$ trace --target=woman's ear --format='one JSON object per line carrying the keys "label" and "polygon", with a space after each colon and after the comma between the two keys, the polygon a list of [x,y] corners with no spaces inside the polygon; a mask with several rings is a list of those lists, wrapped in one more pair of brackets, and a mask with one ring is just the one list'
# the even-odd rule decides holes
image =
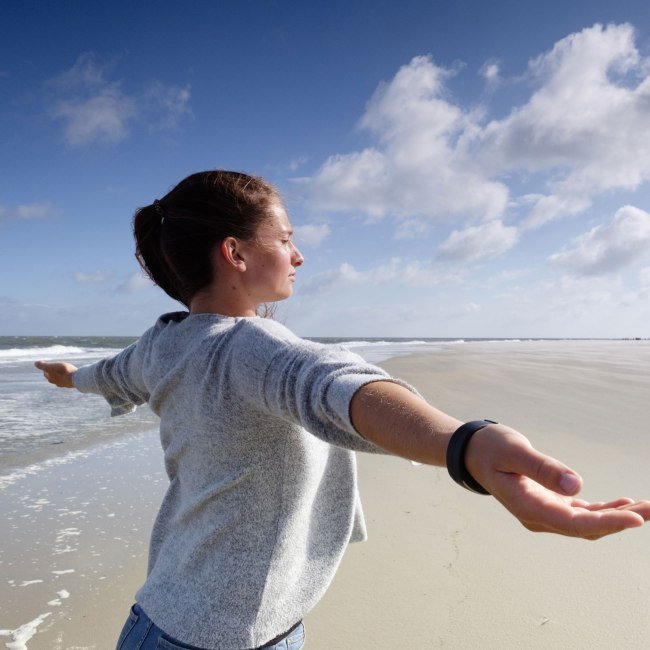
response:
{"label": "woman's ear", "polygon": [[221,259],[229,266],[239,271],[246,271],[246,265],[241,253],[241,244],[235,237],[227,237],[222,242],[220,247]]}

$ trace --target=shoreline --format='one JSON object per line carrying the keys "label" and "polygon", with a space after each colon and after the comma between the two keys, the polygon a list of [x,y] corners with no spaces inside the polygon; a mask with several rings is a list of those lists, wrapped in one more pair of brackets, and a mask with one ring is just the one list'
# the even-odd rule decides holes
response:
{"label": "shoreline", "polygon": [[[492,499],[468,493],[453,483],[442,468],[416,467],[398,458],[359,454],[360,487],[369,531],[369,541],[349,547],[334,583],[322,601],[306,618],[309,650],[354,647],[364,650],[393,647],[570,648],[647,648],[650,630],[647,605],[650,594],[650,566],[646,563],[648,532],[645,528],[592,543],[527,532]],[[113,646],[138,586],[144,580],[149,533],[166,484],[157,432],[147,432],[96,445],[68,461],[48,465],[0,490],[0,508],[9,532],[2,544],[1,602],[6,603],[0,621],[0,647],[35,650],[101,649]],[[393,358],[379,365],[414,385],[431,403],[462,418],[493,417],[521,429],[538,448],[574,466],[585,478],[584,498],[595,500],[624,495],[640,498],[650,496],[646,472],[650,459],[647,430],[637,425],[647,421],[647,396],[650,392],[650,343],[626,342],[577,342],[475,343]]]}

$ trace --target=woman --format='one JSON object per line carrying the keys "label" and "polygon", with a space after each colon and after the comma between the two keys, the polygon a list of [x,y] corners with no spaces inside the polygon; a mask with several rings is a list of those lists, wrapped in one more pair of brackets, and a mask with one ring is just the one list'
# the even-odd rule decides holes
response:
{"label": "woman", "polygon": [[448,467],[453,478],[469,489],[491,494],[528,528],[593,539],[641,524],[650,517],[650,503],[623,499],[592,505],[574,498],[581,486],[581,477],[561,463],[534,450],[524,436],[505,426],[487,421],[464,424],[427,404],[414,390],[343,348],[324,346],[299,339],[279,323],[256,316],[265,303],[289,298],[302,256],[293,243],[291,226],[278,192],[264,180],[237,172],[216,171],[193,174],[151,205],[137,211],[134,220],[137,259],[153,281],[190,311],[166,314],[134,344],[111,359],[78,369],[66,363],[36,363],[50,383],[104,395],[116,416],[146,401],[160,417],[160,432],[170,484],[152,531],[148,574],[118,642],[118,648],[301,648],[305,634],[300,619],[317,603],[329,585],[348,542],[365,539],[365,528],[357,489],[354,451],[394,454],[423,463]]}

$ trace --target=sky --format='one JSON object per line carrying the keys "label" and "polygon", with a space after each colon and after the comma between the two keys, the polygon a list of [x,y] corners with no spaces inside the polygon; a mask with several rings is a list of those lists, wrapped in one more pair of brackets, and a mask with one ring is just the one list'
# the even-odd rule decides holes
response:
{"label": "sky", "polygon": [[305,263],[299,270],[293,298],[278,305],[276,317],[301,336],[514,338],[545,337],[650,337],[650,11],[645,0],[490,1],[476,0],[329,1],[325,3],[274,0],[238,2],[43,2],[4,0],[0,34],[0,335],[139,335],[162,313],[182,308],[142,276],[134,256],[130,222],[136,208],[151,203],[192,172],[216,168],[241,170],[266,177],[281,190]]}

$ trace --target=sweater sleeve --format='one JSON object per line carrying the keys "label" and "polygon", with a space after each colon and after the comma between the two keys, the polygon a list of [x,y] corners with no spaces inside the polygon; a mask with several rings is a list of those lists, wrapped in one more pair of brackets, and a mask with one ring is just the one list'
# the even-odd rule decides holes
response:
{"label": "sweater sleeve", "polygon": [[303,340],[296,337],[292,340],[274,340],[269,344],[268,336],[262,334],[262,338],[249,348],[242,362],[246,364],[255,364],[263,372],[243,373],[240,377],[257,377],[254,392],[272,414],[288,419],[300,425],[312,434],[326,442],[352,450],[376,453],[389,453],[361,436],[353,426],[350,416],[350,404],[354,394],[363,386],[374,381],[389,381],[397,383],[418,394],[413,388],[404,382],[393,378],[382,369],[368,363],[364,359],[341,346],[324,345]]}
{"label": "sweater sleeve", "polygon": [[148,400],[149,394],[142,377],[142,361],[144,354],[144,341],[140,339],[113,357],[107,358],[95,363],[80,368],[73,374],[73,384],[80,392],[98,394],[104,397],[111,407],[111,417],[133,412],[137,406],[142,404]]}

